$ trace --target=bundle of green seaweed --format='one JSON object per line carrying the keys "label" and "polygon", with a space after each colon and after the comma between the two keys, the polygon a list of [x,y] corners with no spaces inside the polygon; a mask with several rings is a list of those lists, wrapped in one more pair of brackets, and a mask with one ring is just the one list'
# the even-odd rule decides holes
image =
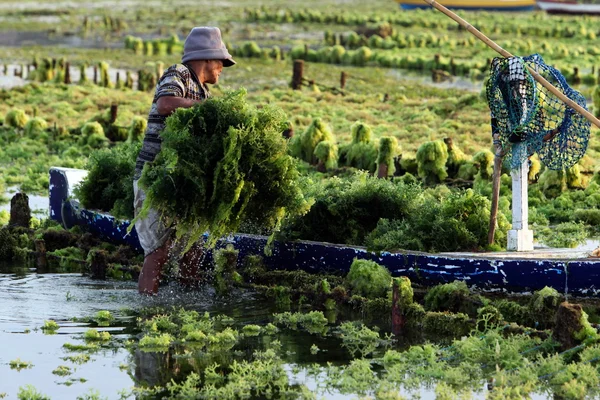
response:
{"label": "bundle of green seaweed", "polygon": [[179,240],[185,235],[186,245],[190,246],[208,230],[207,246],[212,247],[220,237],[237,231],[243,221],[271,231],[276,230],[284,217],[301,215],[307,211],[310,205],[303,195],[298,181],[299,175],[293,159],[287,152],[287,143],[281,135],[287,120],[282,110],[269,106],[257,110],[246,102],[246,90],[242,89],[227,94],[220,98],[212,98],[189,109],[179,109],[167,119],[165,129],[162,135],[162,148],[154,163],[146,163],[140,183],[147,193],[141,216],[150,208],[157,209],[164,219],[176,222],[176,235]]}
{"label": "bundle of green seaweed", "polygon": [[84,207],[109,212],[116,217],[128,219],[133,218],[133,175],[135,167],[135,161],[141,145],[140,143],[122,144],[108,149],[102,149],[91,153],[86,167],[89,171],[88,175],[74,190],[76,196]]}

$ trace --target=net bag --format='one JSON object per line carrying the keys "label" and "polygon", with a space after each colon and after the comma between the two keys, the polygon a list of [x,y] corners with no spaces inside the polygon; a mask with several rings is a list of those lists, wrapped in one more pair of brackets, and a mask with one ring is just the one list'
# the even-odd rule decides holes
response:
{"label": "net bag", "polygon": [[527,57],[493,58],[490,69],[490,76],[486,86],[486,94],[492,117],[492,131],[498,133],[502,152],[507,155],[512,169],[517,168],[533,153],[537,153],[542,163],[551,170],[562,170],[571,167],[578,162],[585,153],[589,141],[591,124],[586,118],[564,103],[555,95],[536,81],[526,67],[533,69],[567,97],[586,109],[586,102],[584,97],[568,85],[563,75],[553,67],[546,65],[540,55],[536,54]]}

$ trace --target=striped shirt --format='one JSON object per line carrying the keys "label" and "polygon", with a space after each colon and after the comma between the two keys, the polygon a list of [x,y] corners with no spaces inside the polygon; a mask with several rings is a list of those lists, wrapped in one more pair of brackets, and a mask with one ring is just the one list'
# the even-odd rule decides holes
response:
{"label": "striped shirt", "polygon": [[141,177],[143,167],[146,162],[152,162],[160,151],[162,140],[160,136],[165,127],[165,121],[167,117],[159,114],[157,108],[157,100],[162,97],[167,96],[173,96],[196,100],[206,99],[210,94],[207,85],[200,83],[194,71],[183,64],[175,64],[167,69],[162,76],[157,84],[151,108],[149,114],[147,127],[143,141],[142,147],[137,157],[134,178],[135,181]]}

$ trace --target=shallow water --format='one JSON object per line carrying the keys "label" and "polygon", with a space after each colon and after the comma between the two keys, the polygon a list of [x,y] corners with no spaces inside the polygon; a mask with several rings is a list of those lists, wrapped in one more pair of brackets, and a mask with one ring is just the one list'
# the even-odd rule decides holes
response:
{"label": "shallow water", "polygon": [[[24,86],[33,82],[27,79],[27,71],[22,79],[22,77],[14,76],[15,71],[20,71],[23,65],[7,64],[8,70],[6,75],[0,75],[0,89],[11,89],[9,88]],[[116,83],[118,73],[121,81],[121,82],[125,82],[127,71],[126,69],[108,68],[108,74],[111,82]],[[75,84],[80,81],[81,75],[80,68],[76,66],[71,66],[69,70],[72,83]],[[85,68],[85,74],[89,82],[93,82],[94,70],[93,66]],[[133,81],[134,87],[137,87],[137,79],[138,71],[130,71]],[[97,78],[100,79],[100,72],[98,72]]]}
{"label": "shallow water", "polygon": [[413,71],[398,69],[390,69],[387,76],[392,76],[398,79],[411,81],[430,86],[436,87],[442,89],[460,89],[472,92],[480,92],[483,87],[483,82],[473,80],[463,77],[453,76],[451,80],[440,82],[433,82],[430,75],[427,75]]}
{"label": "shallow water", "polygon": [[[55,399],[73,399],[93,389],[99,391],[102,397],[119,398],[118,392],[133,387],[137,380],[165,384],[173,373],[169,368],[170,355],[166,353],[131,352],[123,347],[123,342],[132,337],[135,318],[128,316],[133,311],[150,306],[182,306],[216,314],[225,314],[234,318],[238,324],[252,323],[265,324],[271,320],[271,304],[255,293],[240,290],[229,297],[218,297],[210,286],[195,292],[184,292],[175,285],[162,287],[159,295],[153,298],[139,297],[135,282],[95,281],[77,274],[39,274],[33,269],[17,265],[0,264],[0,340],[3,349],[0,353],[0,393],[7,393],[9,398],[15,398],[20,387],[31,384],[40,392]],[[290,378],[292,364],[349,360],[336,339],[315,337],[303,332],[281,332],[278,338],[282,343],[284,352],[288,350]],[[90,328],[89,323],[73,322],[73,318],[89,317],[101,310],[109,310],[118,320],[108,328],[97,328],[101,330],[109,330],[112,336],[111,346],[92,353],[90,361],[82,365],[76,365],[61,358],[78,353],[67,351],[62,347],[64,343],[83,344],[82,334]],[[39,329],[47,319],[54,319],[61,326],[55,335],[46,335]],[[33,368],[19,371],[9,368],[9,362],[18,358],[33,363]],[[71,376],[63,377],[51,374],[59,365],[66,365],[76,370]],[[319,358],[309,354],[310,343],[314,343],[326,351]],[[303,380],[302,373],[292,378],[315,388],[317,383]],[[77,380],[70,386],[64,384],[71,379]],[[350,398],[333,394],[333,398]]]}
{"label": "shallow water", "polygon": [[[125,371],[121,371],[117,366],[128,362],[129,354],[125,349],[106,349],[94,354],[89,362],[79,366],[60,358],[75,354],[62,348],[63,343],[80,343],[81,334],[89,328],[89,324],[71,322],[71,318],[91,315],[102,309],[117,311],[123,307],[135,305],[139,300],[135,294],[133,283],[117,283],[95,282],[74,274],[38,274],[30,269],[6,265],[0,268],[0,341],[3,345],[0,354],[1,385],[0,392],[8,393],[8,398],[16,398],[18,388],[31,383],[41,392],[54,398],[73,399],[94,387],[107,395],[132,386],[132,381]],[[55,335],[46,335],[39,329],[48,318],[59,322],[60,328]],[[18,358],[33,363],[33,368],[19,371],[10,369],[9,362]],[[60,377],[51,373],[60,365],[66,365],[77,369],[70,377]],[[121,333],[125,326],[125,319],[121,325],[110,329],[116,340],[124,340],[129,335]],[[77,382],[70,386],[63,384],[70,379],[87,378],[85,383]]]}
{"label": "shallow water", "polygon": [[50,35],[44,31],[9,31],[3,32],[0,36],[0,46],[9,47],[17,47],[37,45],[48,46],[56,46],[74,48],[123,48],[123,42],[108,42],[103,38],[98,36],[82,37],[74,35]]}
{"label": "shallow water", "polygon": [[[37,218],[46,218],[49,214],[49,201],[48,196],[36,195],[32,194],[28,194],[29,201],[29,205],[33,216]],[[0,197],[2,197],[7,201],[5,202],[0,201],[0,211],[7,210],[5,211],[10,211],[10,200],[18,191],[18,187],[10,187],[6,189],[4,195],[0,194]]]}
{"label": "shallow water", "polygon": [[[282,311],[274,309],[272,302],[254,291],[235,289],[226,297],[218,296],[212,287],[205,287],[197,291],[185,291],[175,284],[162,286],[157,297],[139,297],[136,282],[96,281],[78,274],[37,273],[34,269],[15,264],[0,264],[0,342],[3,346],[0,355],[0,394],[5,393],[9,399],[15,398],[19,388],[29,384],[34,386],[38,391],[54,399],[74,399],[95,390],[102,398],[119,399],[121,390],[127,392],[139,382],[155,385],[164,385],[172,379],[181,380],[195,361],[193,357],[188,361],[173,352],[146,352],[126,348],[124,343],[139,334],[134,325],[136,312],[146,307],[158,306],[169,307],[173,306],[209,312],[213,315],[224,314],[235,319],[234,328],[240,329],[243,325],[251,323],[261,325],[271,322],[273,313]],[[330,362],[334,364],[347,364],[351,359],[338,337],[312,335],[306,332],[282,330],[271,339],[258,338],[243,338],[236,348],[249,357],[255,349],[262,349],[264,340],[278,339],[282,345],[280,353],[291,384],[304,384],[320,398],[333,399],[354,399],[360,396],[343,394],[335,390],[319,387],[319,382],[307,374],[307,366],[317,363],[323,366]],[[62,347],[64,343],[83,344],[82,334],[95,325],[73,320],[91,317],[99,310],[109,310],[117,320],[108,328],[94,328],[111,332],[111,344],[91,353],[91,360],[81,366],[63,358],[78,353],[68,351]],[[417,391],[401,392],[406,398],[435,399],[434,389],[423,387]],[[46,335],[39,329],[47,319],[54,319],[60,326],[56,334]],[[10,368],[9,362],[17,359],[33,363],[33,367],[19,371]],[[74,373],[66,378],[55,375],[51,372],[62,365],[71,367]],[[486,392],[483,386],[481,392],[473,394],[472,399],[484,399]],[[321,350],[317,355],[309,353],[313,343]],[[544,399],[548,396],[532,395],[532,399]]]}

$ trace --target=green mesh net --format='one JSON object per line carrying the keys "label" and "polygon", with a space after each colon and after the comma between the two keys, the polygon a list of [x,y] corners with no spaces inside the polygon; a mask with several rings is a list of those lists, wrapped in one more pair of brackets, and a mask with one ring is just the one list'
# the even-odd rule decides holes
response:
{"label": "green mesh net", "polygon": [[490,76],[486,88],[487,97],[492,117],[492,131],[499,134],[499,143],[512,168],[518,168],[532,153],[537,153],[540,159],[549,169],[558,170],[569,168],[578,162],[585,153],[589,141],[591,124],[587,119],[563,102],[555,95],[536,81],[526,67],[530,68],[538,73],[570,99],[586,109],[586,100],[581,94],[570,87],[561,73],[553,67],[546,65],[540,55],[536,54],[527,57],[493,58],[490,70]]}

